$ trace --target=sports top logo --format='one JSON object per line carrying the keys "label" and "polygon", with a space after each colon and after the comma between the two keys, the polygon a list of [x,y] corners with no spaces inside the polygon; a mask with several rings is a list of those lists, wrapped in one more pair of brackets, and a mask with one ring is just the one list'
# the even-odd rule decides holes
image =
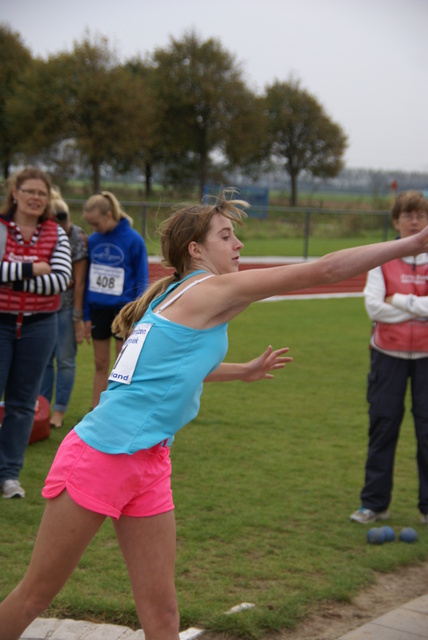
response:
{"label": "sports top logo", "polygon": [[123,263],[124,259],[124,252],[118,246],[108,243],[102,243],[96,247],[91,257],[93,262],[110,266],[117,266]]}

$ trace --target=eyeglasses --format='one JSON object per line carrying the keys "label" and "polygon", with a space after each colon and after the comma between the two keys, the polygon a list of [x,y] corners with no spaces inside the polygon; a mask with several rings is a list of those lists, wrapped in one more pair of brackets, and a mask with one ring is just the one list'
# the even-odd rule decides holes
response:
{"label": "eyeglasses", "polygon": [[24,194],[29,197],[40,197],[38,198],[43,199],[47,200],[49,197],[48,193],[44,191],[40,191],[32,189],[27,189],[19,188],[19,192],[20,191]]}
{"label": "eyeglasses", "polygon": [[405,211],[400,213],[400,217],[401,217],[407,221],[408,221],[412,220],[415,216],[418,221],[426,220],[427,218],[427,214],[423,211],[413,211],[409,212]]}

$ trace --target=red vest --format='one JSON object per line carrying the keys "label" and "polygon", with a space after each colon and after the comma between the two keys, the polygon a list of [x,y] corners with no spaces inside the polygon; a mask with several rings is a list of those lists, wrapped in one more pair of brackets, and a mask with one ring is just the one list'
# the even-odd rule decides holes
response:
{"label": "red vest", "polygon": [[[21,244],[16,241],[13,233],[8,229],[4,253],[2,261],[9,262],[49,262],[58,240],[58,226],[53,220],[42,221],[37,240],[34,244],[25,242]],[[58,310],[60,303],[60,294],[46,296],[27,292],[13,290],[13,283],[0,285],[0,312],[22,312],[26,313],[45,312],[52,312]],[[6,222],[6,226],[10,227],[10,223]]]}
{"label": "red vest", "polygon": [[[428,321],[420,319],[413,319],[408,321],[394,324],[381,322],[376,322],[373,335],[374,339],[374,344],[383,350],[392,351],[417,352],[428,352]],[[382,270],[386,288],[386,296],[396,293],[411,294],[418,296],[428,296],[428,263],[417,265],[408,264],[398,258],[383,265]]]}

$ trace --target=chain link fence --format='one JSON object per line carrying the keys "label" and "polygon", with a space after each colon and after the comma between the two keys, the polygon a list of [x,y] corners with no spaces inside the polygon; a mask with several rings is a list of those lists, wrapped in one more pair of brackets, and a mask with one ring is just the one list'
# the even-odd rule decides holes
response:
{"label": "chain link fence", "polygon": [[[338,241],[342,240],[346,246],[358,244],[365,244],[393,239],[395,233],[391,225],[389,210],[367,210],[269,206],[260,216],[256,206],[250,209],[244,226],[239,231],[239,236],[243,241],[256,240],[275,241],[278,247],[280,239],[284,241],[282,255],[296,255],[296,248],[301,258],[315,257],[329,251],[329,243],[334,251],[338,246]],[[121,206],[134,219],[134,228],[144,237],[150,254],[159,254],[159,246],[157,230],[162,221],[170,215],[173,204],[138,201],[121,201]],[[88,234],[92,231],[83,218],[82,211],[85,199],[68,200],[73,222],[84,228]],[[292,241],[294,249],[291,254],[287,247]]]}

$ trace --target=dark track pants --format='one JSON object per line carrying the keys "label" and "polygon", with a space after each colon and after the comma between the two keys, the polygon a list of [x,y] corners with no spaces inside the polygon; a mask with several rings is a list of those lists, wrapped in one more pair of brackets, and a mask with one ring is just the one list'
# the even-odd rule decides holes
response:
{"label": "dark track pants", "polygon": [[391,357],[372,349],[371,354],[371,368],[368,379],[367,399],[369,403],[369,441],[365,472],[365,485],[361,492],[361,501],[363,506],[377,512],[383,511],[388,508],[391,498],[395,453],[404,412],[404,402],[408,380],[410,377],[413,415],[417,442],[417,462],[419,477],[419,498],[418,505],[421,513],[428,513],[428,358],[409,360]]}

